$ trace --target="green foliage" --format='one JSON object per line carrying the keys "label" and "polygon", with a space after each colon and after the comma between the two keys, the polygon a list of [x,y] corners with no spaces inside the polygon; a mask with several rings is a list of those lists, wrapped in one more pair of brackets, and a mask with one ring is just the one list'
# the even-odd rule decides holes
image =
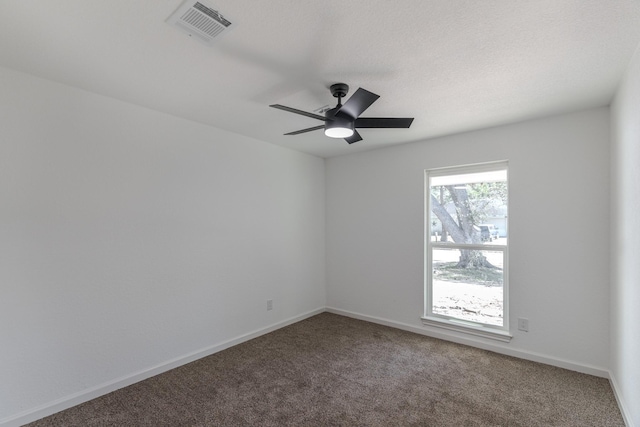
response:
{"label": "green foliage", "polygon": [[[467,193],[468,199],[468,205],[472,222],[476,225],[483,223],[490,215],[491,211],[500,207],[507,203],[507,183],[503,181],[501,182],[488,182],[472,183],[461,185],[456,185],[454,189],[458,190],[464,187]],[[431,187],[431,193],[443,206],[453,201],[450,190],[454,187],[446,186],[439,186],[435,187]],[[460,212],[460,207],[456,206],[456,210]]]}

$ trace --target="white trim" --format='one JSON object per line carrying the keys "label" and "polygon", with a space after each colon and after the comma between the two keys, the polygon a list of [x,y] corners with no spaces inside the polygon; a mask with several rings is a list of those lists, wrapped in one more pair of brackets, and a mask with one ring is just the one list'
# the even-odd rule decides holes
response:
{"label": "white trim", "polygon": [[454,242],[443,242],[431,241],[430,244],[431,247],[442,249],[458,249],[456,250],[465,249],[483,251],[487,251],[504,252],[508,250],[508,245],[488,244],[458,244]]}
{"label": "white trim", "polygon": [[503,169],[508,169],[508,160],[500,160],[502,161],[497,161],[482,163],[441,167],[437,168],[432,168],[427,170],[430,176],[459,175],[497,171]]}
{"label": "white trim", "polygon": [[494,329],[483,326],[483,325],[452,318],[447,318],[443,319],[432,317],[422,317],[422,322],[424,325],[437,327],[477,336],[496,340],[509,343],[513,336],[507,331],[503,329]]}
{"label": "white trim", "polygon": [[617,382],[613,373],[609,371],[609,381],[611,386],[617,403],[626,426],[629,427],[634,427],[634,425],[629,412],[626,405],[625,405],[623,397]]}
{"label": "white trim", "polygon": [[431,337],[486,350],[505,355],[550,365],[603,378],[609,378],[609,371],[603,368],[579,363],[564,359],[556,358],[551,356],[523,350],[518,350],[494,344],[480,338],[460,337],[448,332],[442,332],[404,323],[335,308],[327,307],[326,311],[332,313],[391,327]]}
{"label": "white trim", "polygon": [[319,308],[284,320],[228,340],[182,356],[177,357],[144,370],[136,372],[78,392],[0,420],[0,427],[18,427],[80,404],[109,393],[194,361],[213,354],[289,325],[324,312],[325,308]]}

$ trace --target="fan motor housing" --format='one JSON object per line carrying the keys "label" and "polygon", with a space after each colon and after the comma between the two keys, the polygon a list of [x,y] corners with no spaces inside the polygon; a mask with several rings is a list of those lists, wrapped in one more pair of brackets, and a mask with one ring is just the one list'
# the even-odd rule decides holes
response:
{"label": "fan motor housing", "polygon": [[342,98],[346,96],[349,90],[349,86],[347,84],[341,83],[337,83],[330,86],[330,90],[333,96],[337,98],[342,97]]}

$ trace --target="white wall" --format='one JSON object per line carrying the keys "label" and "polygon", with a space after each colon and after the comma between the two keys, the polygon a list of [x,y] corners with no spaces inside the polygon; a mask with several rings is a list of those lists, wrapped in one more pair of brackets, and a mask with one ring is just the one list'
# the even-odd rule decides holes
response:
{"label": "white wall", "polygon": [[[24,421],[90,397],[87,391],[99,392],[149,373],[151,369],[183,362],[183,358],[243,336],[323,308],[326,303],[324,283],[324,160],[121,102],[0,68],[0,393],[0,423]],[[274,299],[274,311],[266,311],[266,299]]]}
{"label": "white wall", "polygon": [[[599,108],[571,114],[536,120],[336,158],[327,160],[327,276],[328,306],[341,312],[515,355],[605,376],[608,368],[609,300],[609,108]],[[510,210],[509,214],[511,319],[509,323],[514,336],[510,344],[475,338],[422,325],[420,318],[423,313],[423,215],[424,169],[485,162],[509,160]],[[517,317],[530,319],[530,331],[526,333],[517,330]]]}
{"label": "white wall", "polygon": [[[640,398],[638,319],[640,269],[635,262],[640,248],[631,236],[638,235],[638,182],[640,81],[630,77],[619,92],[614,109],[614,148],[612,160],[613,281],[609,330],[609,109],[596,109],[326,160],[327,284],[325,289],[325,169],[323,160],[110,99],[0,68],[0,423],[33,418],[154,372],[307,314],[327,305],[343,312],[498,351],[600,374],[609,368],[609,331],[612,335],[611,366],[628,407]],[[505,159],[510,161],[511,343],[505,344],[423,326],[423,169]],[[529,333],[516,331],[517,316],[530,318]],[[265,300],[274,299],[274,310],[267,313]],[[637,57],[629,76],[640,68]]]}
{"label": "white wall", "polygon": [[612,378],[616,384],[619,400],[627,415],[627,424],[640,426],[640,51],[637,51],[627,71],[626,77],[621,84],[612,105],[611,199],[611,365]]}

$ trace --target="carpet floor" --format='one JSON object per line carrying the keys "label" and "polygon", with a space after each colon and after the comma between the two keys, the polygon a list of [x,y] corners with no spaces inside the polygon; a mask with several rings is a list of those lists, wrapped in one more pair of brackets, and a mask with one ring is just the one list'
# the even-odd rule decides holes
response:
{"label": "carpet floor", "polygon": [[625,426],[608,380],[555,367],[523,360],[328,313],[323,313],[32,423],[30,427],[63,426],[578,426]]}

